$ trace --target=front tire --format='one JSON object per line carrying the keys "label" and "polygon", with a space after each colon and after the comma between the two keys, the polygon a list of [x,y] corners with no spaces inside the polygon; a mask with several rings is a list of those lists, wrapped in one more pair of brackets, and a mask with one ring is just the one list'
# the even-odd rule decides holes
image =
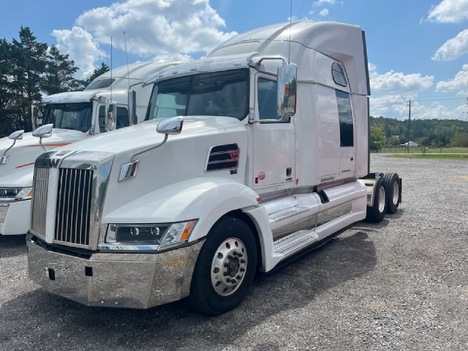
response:
{"label": "front tire", "polygon": [[257,254],[256,241],[250,227],[238,218],[226,217],[218,221],[210,231],[199,255],[192,279],[189,301],[198,310],[211,315],[218,315],[233,309],[239,305],[247,295],[254,278],[257,265]]}

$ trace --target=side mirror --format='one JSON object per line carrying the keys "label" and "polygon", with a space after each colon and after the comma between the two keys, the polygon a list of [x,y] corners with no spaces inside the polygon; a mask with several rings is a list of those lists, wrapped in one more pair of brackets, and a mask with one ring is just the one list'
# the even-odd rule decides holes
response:
{"label": "side mirror", "polygon": [[183,125],[183,120],[185,119],[181,116],[176,116],[178,117],[171,117],[162,119],[158,124],[156,130],[159,133],[169,135],[176,135],[181,133]]}
{"label": "side mirror", "polygon": [[10,134],[8,138],[17,141],[15,140],[20,140],[22,139],[24,134],[24,130],[18,130]]}
{"label": "side mirror", "polygon": [[35,129],[41,125],[42,124],[43,116],[43,111],[40,106],[36,105],[32,105],[31,108],[31,118],[32,128]]}
{"label": "side mirror", "polygon": [[128,104],[129,120],[129,124],[136,124],[138,123],[136,109],[136,92],[133,90],[129,90],[128,93]]}
{"label": "side mirror", "polygon": [[8,163],[9,155],[7,155],[7,152],[11,149],[12,149],[15,144],[17,140],[21,140],[23,138],[24,130],[19,130],[10,134],[8,138],[13,140],[13,143],[4,151],[2,156],[0,156],[0,165]]}
{"label": "side mirror", "polygon": [[132,156],[129,164],[124,165],[126,168],[122,168],[121,173],[121,177],[120,175],[119,181],[126,179],[126,176],[122,176],[122,174],[127,174],[128,167],[132,166],[130,163],[137,161],[137,156],[144,153],[148,151],[159,147],[165,144],[167,140],[169,135],[176,135],[181,133],[183,124],[183,116],[178,116],[176,117],[170,117],[160,120],[156,128],[157,132],[165,135],[163,141],[158,144],[152,146],[141,150],[137,152]]}
{"label": "side mirror", "polygon": [[115,129],[116,127],[116,104],[117,103],[113,102],[106,101],[106,122],[105,120],[106,131],[111,131]]}
{"label": "side mirror", "polygon": [[284,63],[278,67],[277,78],[278,97],[277,104],[277,110],[278,116],[286,117],[290,117],[296,114],[296,109],[297,87],[297,68],[296,64],[288,64]]}
{"label": "side mirror", "polygon": [[52,132],[53,124],[47,124],[38,128],[32,132],[32,135],[35,137],[39,137],[40,139],[40,141],[39,142],[44,151],[47,152],[47,150],[42,143],[42,139],[50,137],[52,134]]}
{"label": "side mirror", "polygon": [[32,133],[33,136],[41,138],[47,138],[51,136],[52,134],[52,132],[53,124],[47,124],[40,127],[39,127],[35,130]]}

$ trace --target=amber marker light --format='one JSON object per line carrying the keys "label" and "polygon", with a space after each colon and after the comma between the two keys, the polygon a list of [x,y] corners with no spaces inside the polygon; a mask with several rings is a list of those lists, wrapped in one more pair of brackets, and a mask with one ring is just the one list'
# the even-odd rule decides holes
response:
{"label": "amber marker light", "polygon": [[180,237],[180,241],[183,241],[188,240],[189,237],[196,223],[196,220],[192,220],[188,222],[187,223]]}

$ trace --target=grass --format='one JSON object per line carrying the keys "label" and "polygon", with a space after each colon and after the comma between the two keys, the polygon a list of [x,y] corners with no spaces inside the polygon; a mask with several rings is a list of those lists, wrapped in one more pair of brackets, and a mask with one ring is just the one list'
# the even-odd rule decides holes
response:
{"label": "grass", "polygon": [[385,149],[381,151],[389,154],[388,157],[410,158],[431,159],[441,159],[468,160],[468,147],[462,148],[463,147],[443,148],[429,148],[425,149],[420,147],[416,148],[410,148],[409,154],[407,148],[401,148]]}
{"label": "grass", "polygon": [[426,159],[444,159],[463,160],[468,161],[468,153],[466,154],[462,154],[440,153],[439,154],[433,153],[426,154],[418,153],[413,153],[405,154],[396,153],[392,154],[388,154],[387,157],[409,158]]}

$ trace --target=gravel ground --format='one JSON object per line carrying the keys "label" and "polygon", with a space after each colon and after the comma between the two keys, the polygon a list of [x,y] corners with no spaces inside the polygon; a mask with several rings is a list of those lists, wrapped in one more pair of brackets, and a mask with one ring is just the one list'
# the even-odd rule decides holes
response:
{"label": "gravel ground", "polygon": [[398,212],[378,224],[357,223],[327,244],[271,274],[258,276],[246,301],[235,310],[219,317],[208,317],[193,311],[184,301],[146,310],[90,308],[47,293],[27,278],[25,237],[0,237],[0,351],[25,350],[186,350],[263,351],[288,350],[468,350],[468,161],[397,159],[372,155],[372,171],[397,172],[403,179],[403,201]]}

